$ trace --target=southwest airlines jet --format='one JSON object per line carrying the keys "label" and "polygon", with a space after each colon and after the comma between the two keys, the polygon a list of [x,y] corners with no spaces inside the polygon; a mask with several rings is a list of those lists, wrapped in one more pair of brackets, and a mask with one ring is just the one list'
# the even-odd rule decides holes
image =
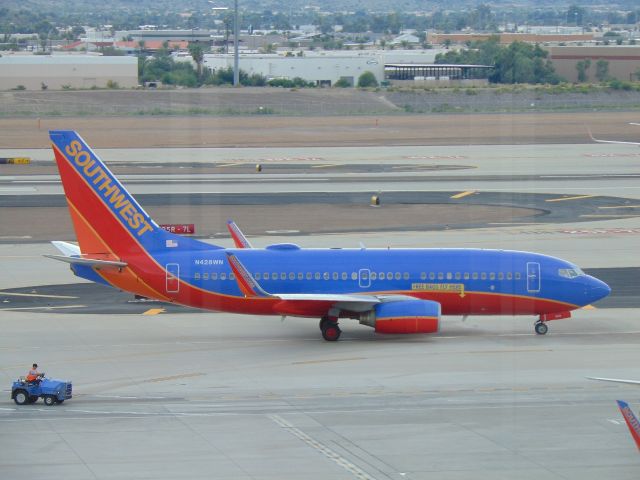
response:
{"label": "southwest airlines jet", "polygon": [[340,337],[339,318],[352,318],[383,333],[409,334],[437,332],[441,315],[536,315],[535,331],[539,334],[547,333],[547,321],[571,317],[569,312],[605,297],[611,291],[606,284],[583,273],[575,264],[552,257],[529,252],[469,249],[303,249],[293,244],[275,244],[262,249],[251,247],[238,228],[234,238],[240,248],[228,249],[170,233],[162,229],[149,216],[75,131],[51,131],[50,136],[78,243],[53,242],[63,254],[49,257],[69,263],[73,272],[78,276],[141,296],[182,305],[232,313],[309,317],[319,318],[324,340],[335,341]]}

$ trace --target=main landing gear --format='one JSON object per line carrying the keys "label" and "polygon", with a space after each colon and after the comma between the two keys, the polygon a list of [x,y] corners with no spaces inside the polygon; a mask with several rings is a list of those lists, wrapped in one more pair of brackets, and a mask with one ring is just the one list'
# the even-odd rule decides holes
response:
{"label": "main landing gear", "polygon": [[323,317],[320,322],[319,326],[322,333],[323,338],[327,341],[337,341],[341,334],[341,329],[339,328],[337,318]]}
{"label": "main landing gear", "polygon": [[545,322],[539,320],[535,322],[534,327],[536,334],[541,335],[545,335],[548,331],[548,327]]}

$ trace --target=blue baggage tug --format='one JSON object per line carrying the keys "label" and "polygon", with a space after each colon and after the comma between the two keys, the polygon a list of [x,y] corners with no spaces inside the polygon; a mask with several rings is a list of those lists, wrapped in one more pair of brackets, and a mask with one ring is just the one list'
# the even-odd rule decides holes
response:
{"label": "blue baggage tug", "polygon": [[11,397],[17,405],[24,405],[34,403],[41,397],[46,406],[51,406],[57,404],[61,404],[66,400],[72,398],[72,382],[63,380],[56,379],[44,378],[38,382],[28,382],[22,377],[15,381],[12,386]]}

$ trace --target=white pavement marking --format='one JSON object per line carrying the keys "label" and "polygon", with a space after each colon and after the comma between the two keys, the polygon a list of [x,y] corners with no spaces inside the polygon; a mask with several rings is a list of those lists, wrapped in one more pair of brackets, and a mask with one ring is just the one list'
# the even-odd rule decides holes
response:
{"label": "white pavement marking", "polygon": [[5,308],[1,308],[0,311],[10,311],[33,310],[47,310],[62,309],[85,308],[87,305],[69,305],[67,306],[52,306],[30,307],[14,307],[16,308],[9,307]]}
{"label": "white pavement marking", "polygon": [[0,295],[7,296],[30,297],[46,298],[69,299],[76,299],[79,298],[75,296],[55,295],[38,294],[30,293],[16,293],[10,292],[0,291]]}
{"label": "white pavement marking", "polygon": [[331,449],[303,432],[295,427],[278,415],[269,415],[270,419],[295,436],[343,468],[351,473],[357,478],[363,480],[374,480],[374,477],[372,477],[361,469],[347,460]]}

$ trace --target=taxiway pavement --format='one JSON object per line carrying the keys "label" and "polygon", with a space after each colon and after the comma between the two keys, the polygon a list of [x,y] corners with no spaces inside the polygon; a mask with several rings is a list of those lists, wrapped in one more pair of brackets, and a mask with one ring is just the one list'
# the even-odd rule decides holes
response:
{"label": "taxiway pavement", "polygon": [[[6,400],[0,402],[0,478],[23,476],[72,479],[152,478],[233,479],[446,479],[638,479],[640,460],[614,400],[626,398],[635,409],[640,405],[640,388],[589,381],[587,376],[639,379],[640,309],[615,306],[576,311],[572,320],[553,322],[546,337],[533,334],[533,318],[470,317],[465,321],[446,317],[438,334],[426,336],[385,336],[344,320],[340,342],[324,343],[314,320],[243,316],[206,312],[196,314],[162,313],[153,305],[142,314],[87,314],[53,313],[46,297],[37,297],[41,303],[13,310],[10,299],[0,305],[0,389]],[[634,216],[593,222],[491,226],[475,230],[415,231],[308,236],[265,234],[250,239],[257,247],[285,240],[307,246],[396,247],[455,246],[532,250],[563,257],[585,268],[640,267],[637,251],[640,221]],[[557,167],[551,155],[546,164],[553,174],[569,171],[602,175],[591,184],[575,177],[549,185],[540,180],[501,183],[504,188],[597,195],[605,191],[635,199],[640,195],[640,185],[631,176],[615,184],[601,174],[635,175],[636,157],[604,157],[598,160],[573,154],[573,167]],[[0,246],[0,291],[20,287],[25,294],[41,295],[37,286],[77,283],[66,265],[42,258],[53,247],[17,239]],[[35,361],[50,375],[74,380],[74,398],[58,406],[33,405],[18,407],[9,400],[9,385]],[[500,176],[501,165],[487,152],[487,160]],[[382,187],[405,188],[380,176]],[[285,184],[284,192],[298,189],[298,184]],[[529,161],[524,171],[537,170]]]}

